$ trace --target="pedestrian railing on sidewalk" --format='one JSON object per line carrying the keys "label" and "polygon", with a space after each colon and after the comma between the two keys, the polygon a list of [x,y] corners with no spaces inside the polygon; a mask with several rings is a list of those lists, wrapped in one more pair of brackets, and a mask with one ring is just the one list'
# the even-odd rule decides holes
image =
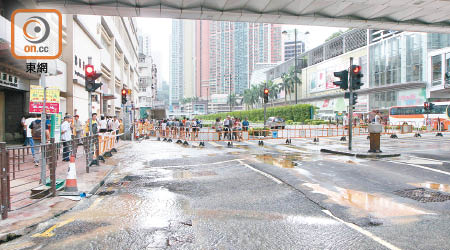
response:
{"label": "pedestrian railing on sidewalk", "polygon": [[[63,188],[67,170],[57,166],[61,166],[73,156],[77,159],[84,159],[86,174],[92,165],[100,165],[100,160],[104,162],[104,158],[112,156],[112,152],[118,152],[115,148],[117,137],[116,132],[111,133],[101,133],[80,138],[74,138],[70,141],[52,142],[30,146],[6,146],[6,143],[0,143],[0,168],[1,166],[0,200],[2,219],[6,219],[9,211],[15,211],[34,204],[48,197],[55,196],[58,189]],[[43,182],[43,171],[45,174],[45,181]],[[41,169],[44,164],[45,172]]]}

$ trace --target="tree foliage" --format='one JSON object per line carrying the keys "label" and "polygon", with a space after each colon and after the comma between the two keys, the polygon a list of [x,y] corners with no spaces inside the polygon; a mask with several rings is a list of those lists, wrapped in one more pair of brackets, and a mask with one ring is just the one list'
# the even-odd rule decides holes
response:
{"label": "tree foliage", "polygon": [[[286,120],[291,120],[295,122],[303,122],[308,119],[312,119],[311,116],[311,109],[315,109],[315,107],[309,104],[298,104],[289,106],[275,107],[267,108],[267,117],[277,116],[282,118]],[[196,118],[207,120],[214,120],[217,118],[223,119],[228,116],[237,117],[241,119],[248,117],[249,121],[253,122],[260,121],[264,121],[264,109],[254,109],[253,110],[222,113],[213,114],[197,116]],[[314,110],[312,113],[314,114]]]}

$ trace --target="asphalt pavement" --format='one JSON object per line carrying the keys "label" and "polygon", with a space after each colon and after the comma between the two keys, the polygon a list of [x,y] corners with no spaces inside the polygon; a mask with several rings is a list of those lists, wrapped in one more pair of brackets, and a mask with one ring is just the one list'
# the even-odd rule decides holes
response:
{"label": "asphalt pavement", "polygon": [[[432,134],[425,134],[419,139],[406,134],[395,140],[382,135],[382,151],[401,153],[400,157],[377,159],[368,159],[321,153],[320,148],[345,149],[347,142],[342,142],[337,138],[320,138],[318,143],[310,139],[292,139],[292,144],[287,145],[284,140],[265,140],[264,146],[259,146],[257,141],[235,142],[230,149],[225,142],[207,142],[205,147],[199,147],[197,142],[188,146],[152,140],[146,140],[129,145],[116,154],[118,166],[102,188],[93,196],[80,202],[75,208],[60,216],[39,225],[28,234],[0,245],[1,249],[450,249],[450,147],[450,136],[437,137]],[[354,150],[365,151],[369,148],[368,141],[364,135],[354,139]]]}

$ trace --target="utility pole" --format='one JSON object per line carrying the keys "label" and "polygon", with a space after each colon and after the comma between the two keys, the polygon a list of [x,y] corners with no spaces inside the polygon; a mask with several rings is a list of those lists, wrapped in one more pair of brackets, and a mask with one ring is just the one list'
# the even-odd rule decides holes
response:
{"label": "utility pole", "polygon": [[[47,144],[46,143],[46,133],[45,135],[46,129],[46,91],[47,89],[46,84],[45,73],[41,73],[40,82],[44,92],[43,103],[42,111],[41,116],[41,145]],[[46,185],[46,150],[44,150],[44,147],[41,147],[41,183],[42,185]]]}
{"label": "utility pole", "polygon": [[[266,103],[264,99],[264,98],[263,96],[263,101],[262,99],[264,106],[264,129],[266,125]],[[267,81],[264,81],[264,90],[268,89],[267,88]],[[264,92],[263,93],[264,95]]]}
{"label": "utility pole", "polygon": [[298,83],[297,82],[297,29],[296,27],[294,31],[295,37],[295,42],[294,51],[295,55],[294,63],[294,67],[295,79],[294,77],[295,83],[295,104],[299,103],[298,102],[297,97],[297,87]]}
{"label": "utility pole", "polygon": [[[353,114],[353,79],[352,74],[349,74],[349,116],[349,120],[348,118],[349,124],[349,134],[348,149],[351,150],[352,150],[352,140]],[[353,61],[353,57],[350,57],[350,70],[352,70]]]}

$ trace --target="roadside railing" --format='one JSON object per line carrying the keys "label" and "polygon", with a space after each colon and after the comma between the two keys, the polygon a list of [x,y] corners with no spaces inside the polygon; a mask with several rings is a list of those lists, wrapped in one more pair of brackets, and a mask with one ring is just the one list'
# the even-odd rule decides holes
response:
{"label": "roadside railing", "polygon": [[[284,139],[288,140],[293,139],[331,137],[345,137],[349,135],[349,126],[335,125],[298,125],[298,126],[282,129],[264,129],[252,127],[247,129],[239,127],[233,128],[225,128],[227,127],[216,128],[206,127],[208,128],[170,126],[160,127],[153,127],[150,129],[142,129],[138,137],[155,137],[161,140],[195,142],[213,142],[222,141],[226,142],[239,141],[248,141],[257,140],[259,141],[271,139]],[[439,129],[429,126],[425,129],[418,124],[410,123],[404,123],[400,124],[392,123],[382,125],[382,134],[389,135],[393,138],[397,138],[397,134],[414,134],[415,136],[420,133],[438,133],[446,132],[441,128]],[[354,136],[369,136],[368,124],[355,124],[352,129]]]}
{"label": "roadside railing", "polygon": [[100,161],[105,162],[105,158],[111,157],[113,152],[117,152],[116,148],[116,142],[118,135],[114,132],[109,132],[78,138],[73,137],[70,141],[52,142],[41,144],[37,143],[32,146],[6,146],[6,143],[0,141],[0,163],[1,173],[0,194],[1,198],[0,200],[2,219],[6,219],[9,211],[15,211],[32,205],[48,197],[55,196],[58,190],[63,188],[68,169],[60,167],[73,156],[78,164],[85,164],[85,169],[86,173],[90,173],[90,167],[94,165],[100,165]]}

